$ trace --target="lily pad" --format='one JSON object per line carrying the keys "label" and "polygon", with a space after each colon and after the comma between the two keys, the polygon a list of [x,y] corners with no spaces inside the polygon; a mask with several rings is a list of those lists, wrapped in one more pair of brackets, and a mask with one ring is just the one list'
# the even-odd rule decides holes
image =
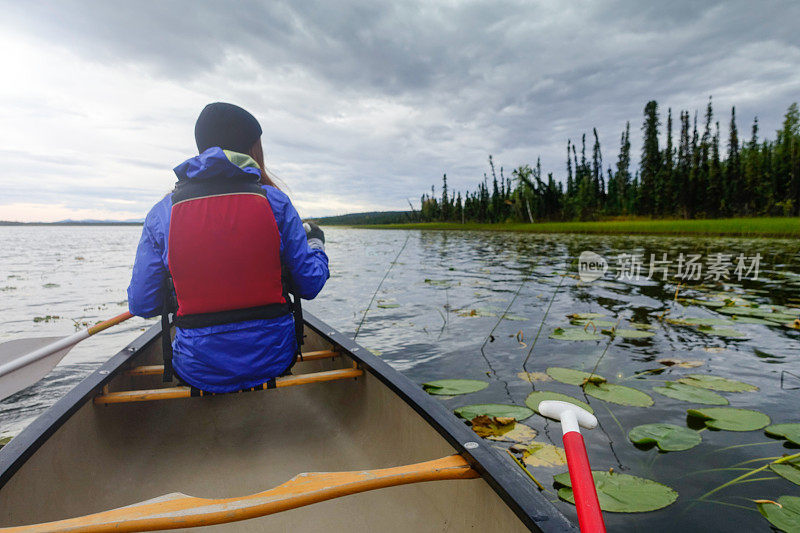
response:
{"label": "lily pad", "polygon": [[776,424],[766,427],[764,431],[767,435],[784,438],[793,443],[800,445],[800,423],[785,423],[783,424]]}
{"label": "lily pad", "polygon": [[684,368],[693,368],[701,366],[705,363],[700,360],[685,360],[674,358],[663,358],[655,361],[665,366],[674,366]]}
{"label": "lily pad", "polygon": [[764,318],[778,321],[793,320],[798,317],[794,314],[788,313],[775,312],[770,308],[753,307],[733,306],[719,309],[720,313],[738,316]]}
{"label": "lily pad", "polygon": [[495,441],[518,443],[526,444],[533,441],[537,435],[536,430],[518,422],[514,418],[502,417],[490,417],[482,415],[471,419],[471,426],[474,432],[484,438]]}
{"label": "lily pad", "polygon": [[666,382],[663,387],[654,387],[653,391],[657,393],[671,398],[688,402],[709,405],[728,405],[729,401],[724,397],[710,390],[688,385],[683,383],[675,382]]}
{"label": "lily pad", "polygon": [[541,372],[520,372],[516,374],[519,378],[532,384],[535,381],[539,381],[543,382],[552,381],[551,377],[545,373]]}
{"label": "lily pad", "polygon": [[701,326],[730,325],[731,321],[726,319],[718,318],[690,317],[685,317],[680,319],[666,319],[667,322],[674,325],[687,326]]}
{"label": "lily pad", "polygon": [[518,420],[523,420],[533,415],[533,411],[526,407],[514,405],[498,404],[475,404],[461,407],[454,410],[455,414],[460,417],[469,420],[479,416],[498,417],[512,417]]}
{"label": "lily pad", "polygon": [[700,332],[710,335],[714,335],[727,338],[737,338],[744,339],[750,337],[746,333],[730,328],[708,327],[702,327],[702,325],[699,329]]}
{"label": "lily pad", "polygon": [[763,318],[751,317],[739,317],[735,316],[731,318],[733,323],[749,324],[766,325],[771,326],[775,326],[779,325],[776,321]]}
{"label": "lily pad", "polygon": [[504,321],[505,320],[514,321],[525,321],[529,320],[528,318],[520,315],[517,315],[508,313],[503,316]]}
{"label": "lily pad", "polygon": [[645,393],[634,388],[608,383],[602,383],[598,384],[592,383],[587,383],[584,387],[584,392],[589,395],[604,401],[628,406],[649,407],[654,403],[651,397]]}
{"label": "lily pad", "polygon": [[781,530],[787,532],[795,532],[800,531],[800,497],[792,496],[781,496],[777,502],[762,502],[757,504],[758,510],[772,525]]}
{"label": "lily pad", "polygon": [[614,327],[617,323],[617,321],[605,320],[599,320],[590,319],[586,320],[571,320],[572,325],[587,326],[589,330],[593,331],[593,326],[598,329]]}
{"label": "lily pad", "polygon": [[581,386],[589,377],[598,378],[605,381],[605,378],[603,378],[597,374],[593,374],[583,371],[559,367],[549,367],[546,371],[547,374],[555,380],[567,384]]}
{"label": "lily pad", "polygon": [[462,317],[496,317],[497,313],[491,310],[487,309],[465,309],[457,312],[458,315]]}
{"label": "lily pad", "polygon": [[381,303],[377,304],[377,308],[388,309],[399,308],[401,304],[393,303]]}
{"label": "lily pad", "polygon": [[630,430],[627,437],[633,442],[637,444],[644,445],[655,444],[662,451],[681,451],[690,449],[699,444],[703,440],[699,433],[690,429],[672,424],[658,423],[637,426]]}
{"label": "lily pad", "polygon": [[783,463],[772,463],[768,466],[772,471],[795,484],[800,485],[800,459],[796,459],[791,461],[787,461]]}
{"label": "lily pad", "polygon": [[488,387],[488,383],[480,380],[462,379],[446,379],[428,382],[422,385],[424,390],[430,394],[450,396],[457,395],[466,394],[479,391]]}
{"label": "lily pad", "polygon": [[567,395],[559,393],[547,391],[535,391],[528,395],[525,401],[526,405],[539,414],[538,407],[540,402],[547,400],[556,400],[568,402],[578,406],[593,414],[594,412],[591,406],[577,399]]}
{"label": "lily pad", "polygon": [[707,427],[721,430],[736,431],[747,431],[758,430],[770,424],[770,418],[766,415],[754,410],[725,407],[713,407],[711,408],[690,409],[686,411],[689,416],[703,419]]}
{"label": "lily pad", "polygon": [[631,329],[613,329],[609,330],[603,330],[602,333],[616,337],[619,337],[625,339],[639,339],[652,337],[656,334],[654,332],[641,330]]}
{"label": "lily pad", "polygon": [[678,382],[683,383],[690,386],[725,392],[747,392],[760,390],[756,386],[743,382],[706,374],[691,374],[686,377],[679,379]]}
{"label": "lily pad", "polygon": [[573,313],[565,316],[571,319],[577,320],[590,319],[605,317],[607,315],[600,313]]}
{"label": "lily pad", "polygon": [[[604,471],[592,471],[600,507],[603,511],[628,513],[652,511],[666,507],[673,503],[678,498],[678,493],[665,485],[647,479],[625,474],[611,473]],[[562,486],[558,490],[558,496],[562,499],[571,503],[575,504],[569,473],[565,472],[554,476],[554,484]]]}
{"label": "lily pad", "polygon": [[547,443],[533,442],[523,453],[523,460],[528,466],[535,467],[553,467],[562,466],[567,463],[565,452],[563,448]]}
{"label": "lily pad", "polygon": [[550,336],[551,339],[570,341],[597,341],[603,338],[600,332],[594,332],[591,327],[586,330],[582,328],[556,328]]}
{"label": "lily pad", "polygon": [[685,302],[697,305],[701,305],[706,307],[715,308],[721,308],[725,306],[725,303],[722,301],[711,300],[693,299],[686,299]]}

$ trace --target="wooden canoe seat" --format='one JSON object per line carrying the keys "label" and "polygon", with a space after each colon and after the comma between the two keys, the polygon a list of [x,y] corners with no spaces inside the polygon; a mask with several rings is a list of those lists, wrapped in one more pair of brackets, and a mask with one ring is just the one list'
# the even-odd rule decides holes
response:
{"label": "wooden canoe seat", "polygon": [[[192,388],[187,386],[178,386],[156,389],[138,390],[114,392],[104,392],[94,398],[94,403],[104,405],[118,403],[125,403],[184,398],[192,397]],[[304,374],[292,375],[275,378],[274,387],[276,388],[353,378],[357,378],[363,374],[363,370],[356,368],[341,369]],[[272,388],[272,384],[264,384],[264,388]]]}
{"label": "wooden canoe seat", "polygon": [[206,499],[174,493],[124,507],[95,514],[48,523],[5,528],[0,528],[2,533],[34,533],[79,531],[87,533],[147,531],[204,526],[234,522],[268,515],[344,496],[381,488],[437,480],[471,479],[481,477],[461,455],[453,455],[436,460],[384,469],[340,472],[303,473],[272,489],[238,498]]}
{"label": "wooden canoe seat", "polygon": [[[125,375],[133,376],[163,375],[163,365],[148,365],[146,366],[137,366],[125,371]],[[298,359],[298,363],[308,361],[318,360],[322,359],[335,358],[340,353],[330,350],[324,350],[320,351],[314,351],[302,353],[302,358]]]}

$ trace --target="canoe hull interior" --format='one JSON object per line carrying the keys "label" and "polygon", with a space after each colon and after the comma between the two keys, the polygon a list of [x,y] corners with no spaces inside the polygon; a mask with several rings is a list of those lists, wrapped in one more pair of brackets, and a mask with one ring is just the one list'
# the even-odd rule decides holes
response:
{"label": "canoe hull interior", "polygon": [[[359,378],[228,395],[100,406],[87,399],[38,446],[0,489],[0,525],[18,525],[62,519],[119,507],[174,492],[203,497],[233,497],[259,492],[280,484],[302,472],[341,471],[382,468],[436,459],[459,452],[406,402],[369,371]],[[432,482],[388,488],[327,501],[270,516],[212,527],[227,531],[523,531],[529,529],[483,479]],[[126,376],[124,370],[134,366],[160,364],[161,351],[155,335],[117,368],[108,384],[110,391],[163,387],[160,376]],[[345,353],[337,358],[297,363],[294,374],[353,367],[354,362]],[[332,342],[307,326],[305,351],[334,349]]]}

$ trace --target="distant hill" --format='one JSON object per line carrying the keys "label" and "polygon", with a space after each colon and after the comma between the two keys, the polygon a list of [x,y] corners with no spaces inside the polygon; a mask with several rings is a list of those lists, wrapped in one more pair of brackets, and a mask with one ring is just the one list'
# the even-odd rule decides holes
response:
{"label": "distant hill", "polygon": [[27,222],[5,221],[0,220],[0,226],[100,226],[104,225],[108,226],[113,225],[115,226],[120,225],[124,226],[131,225],[142,225],[145,219],[117,220],[97,220],[93,219],[77,220],[68,219],[66,220],[51,222]]}
{"label": "distant hill", "polygon": [[312,219],[320,225],[361,225],[384,224],[414,222],[414,217],[412,211],[382,211],[376,212],[355,213],[342,215],[317,218]]}

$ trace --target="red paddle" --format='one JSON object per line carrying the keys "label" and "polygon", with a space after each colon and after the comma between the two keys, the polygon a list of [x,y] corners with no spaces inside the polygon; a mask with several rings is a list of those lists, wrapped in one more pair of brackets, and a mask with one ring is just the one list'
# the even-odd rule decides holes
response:
{"label": "red paddle", "polygon": [[578,426],[591,429],[597,426],[597,419],[587,411],[577,406],[567,402],[550,400],[540,402],[538,409],[542,415],[560,421],[562,426],[564,447],[577,511],[580,529],[582,533],[605,533],[605,527],[600,507],[583,438]]}

